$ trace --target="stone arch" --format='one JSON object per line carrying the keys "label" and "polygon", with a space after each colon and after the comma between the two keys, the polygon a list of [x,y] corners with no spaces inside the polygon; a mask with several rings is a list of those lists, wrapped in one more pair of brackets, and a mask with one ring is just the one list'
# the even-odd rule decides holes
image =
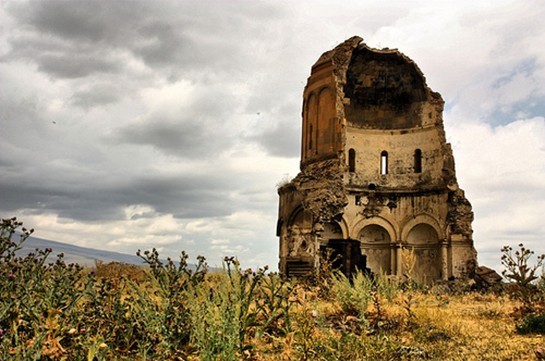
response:
{"label": "stone arch", "polygon": [[387,230],[381,226],[376,224],[370,224],[362,228],[360,236],[361,248],[362,254],[366,256],[367,267],[374,273],[379,274],[392,274],[392,240]]}
{"label": "stone arch", "polygon": [[392,242],[392,240],[387,230],[383,227],[379,225],[375,224],[369,224],[363,228],[360,234],[360,239],[364,242],[374,244],[388,244]]}
{"label": "stone arch", "polygon": [[380,155],[380,174],[382,175],[386,175],[389,173],[389,169],[388,162],[389,164],[388,157],[388,152],[384,150],[383,150]]}
{"label": "stone arch", "polygon": [[364,227],[368,225],[375,224],[380,226],[387,230],[387,231],[393,243],[398,239],[399,232],[394,225],[395,223],[383,217],[378,216],[367,218],[360,216],[354,223],[349,236],[356,239],[360,239],[361,233]]}
{"label": "stone arch", "polygon": [[302,160],[306,159],[306,158],[308,154],[308,142],[309,132],[308,109],[308,102],[307,98],[303,98],[302,113],[302,119],[301,152],[301,158]]}
{"label": "stone arch", "polygon": [[343,215],[340,221],[339,220],[339,225],[342,231],[342,236],[344,239],[348,239],[350,235],[349,228],[349,222],[346,217],[346,214],[343,214]]}
{"label": "stone arch", "polygon": [[286,241],[287,255],[292,257],[299,256],[307,256],[314,255],[316,250],[315,238],[312,234],[312,214],[299,205],[291,214],[286,223],[286,228],[285,233]]}
{"label": "stone arch", "polygon": [[378,217],[360,218],[355,224],[353,228],[353,233],[360,242],[361,252],[366,258],[367,267],[374,273],[384,273],[389,274],[394,273],[395,267],[395,249],[393,246],[396,242],[398,233],[393,223],[385,218],[376,216]]}
{"label": "stone arch", "polygon": [[317,153],[317,137],[318,127],[317,123],[318,107],[317,98],[313,92],[308,97],[306,105],[306,124],[307,128],[306,130],[307,134],[306,139],[306,152],[309,157]]}
{"label": "stone arch", "polygon": [[284,222],[282,218],[279,218],[277,222],[276,231],[276,236],[280,236],[283,228],[284,226]]}
{"label": "stone arch", "polygon": [[311,223],[312,219],[312,217],[311,213],[305,210],[302,205],[298,205],[300,206],[295,207],[286,220],[286,225],[289,226],[299,222],[299,223],[306,219]]}
{"label": "stone arch", "polygon": [[340,224],[334,221],[332,221],[332,222],[324,224],[324,229],[322,233],[322,238],[326,240],[333,239],[340,239],[344,238],[342,228]]}
{"label": "stone arch", "polygon": [[406,242],[404,247],[410,251],[411,258],[414,263],[414,267],[410,273],[413,278],[419,282],[428,283],[442,278],[442,267],[441,240],[436,228],[427,223],[418,223],[410,228],[407,234]]}
{"label": "stone arch", "polygon": [[350,148],[348,154],[348,168],[350,173],[354,173],[356,170],[356,151],[352,148]]}
{"label": "stone arch", "polygon": [[441,240],[445,239],[445,231],[441,228],[440,224],[436,218],[428,214],[423,213],[409,219],[402,225],[401,236],[401,241],[406,241],[409,233],[412,228],[418,224],[424,223],[429,225],[434,228],[438,235]]}
{"label": "stone arch", "polygon": [[323,87],[318,91],[317,122],[317,150],[319,154],[325,154],[334,151],[336,109],[334,92],[328,87]]}
{"label": "stone arch", "polygon": [[417,173],[422,173],[422,153],[421,149],[416,149],[414,153],[414,166],[413,164],[414,172]]}
{"label": "stone arch", "polygon": [[428,224],[424,223],[420,223],[412,227],[407,236],[406,243],[410,245],[421,246],[423,247],[433,245],[440,243],[439,235],[435,229],[435,228]]}

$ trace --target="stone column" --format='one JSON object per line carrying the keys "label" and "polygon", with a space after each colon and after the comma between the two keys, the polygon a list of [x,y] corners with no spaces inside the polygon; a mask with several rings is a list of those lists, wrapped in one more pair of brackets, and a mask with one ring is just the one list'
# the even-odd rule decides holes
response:
{"label": "stone column", "polygon": [[389,247],[390,255],[390,274],[394,275],[397,274],[397,257],[398,259],[397,250],[397,244],[395,243],[390,243]]}
{"label": "stone column", "polygon": [[447,240],[443,240],[441,246],[441,253],[442,273],[442,279],[444,280],[448,280],[449,276],[449,271],[448,250],[448,242]]}
{"label": "stone column", "polygon": [[403,260],[402,249],[403,251],[402,241],[398,239],[396,246],[396,256],[395,273],[398,277],[403,275],[403,268],[402,270],[403,264]]}

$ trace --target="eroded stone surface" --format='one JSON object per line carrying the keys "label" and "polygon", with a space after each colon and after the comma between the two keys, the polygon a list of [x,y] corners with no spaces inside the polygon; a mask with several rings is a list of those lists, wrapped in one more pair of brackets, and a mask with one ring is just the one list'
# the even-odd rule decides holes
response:
{"label": "eroded stone surface", "polygon": [[[473,217],[471,205],[457,184],[454,159],[450,145],[446,141],[442,119],[443,101],[440,95],[427,87],[423,74],[415,63],[397,50],[369,48],[359,37],[353,37],[321,56],[313,67],[304,91],[302,144],[300,172],[290,183],[279,188],[280,202],[277,234],[280,238],[280,270],[287,274],[309,273],[317,266],[320,251],[330,247],[341,256],[344,270],[362,267],[361,256],[366,256],[368,266],[372,271],[400,275],[412,272],[411,276],[424,282],[473,274],[476,264],[476,253],[473,246],[471,224]],[[406,270],[408,262],[411,257],[415,260],[413,269]]]}

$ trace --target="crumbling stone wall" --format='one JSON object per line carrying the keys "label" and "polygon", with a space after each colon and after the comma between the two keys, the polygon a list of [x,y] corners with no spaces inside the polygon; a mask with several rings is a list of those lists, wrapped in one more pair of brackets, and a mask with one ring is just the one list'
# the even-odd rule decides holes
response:
{"label": "crumbling stone wall", "polygon": [[[473,247],[471,223],[473,219],[471,205],[457,184],[453,153],[445,137],[442,115],[444,103],[440,95],[427,87],[423,74],[415,63],[397,50],[369,48],[359,37],[353,37],[321,56],[313,67],[305,89],[302,115],[303,126],[300,173],[288,184],[279,189],[280,203],[277,234],[280,238],[280,270],[288,274],[311,272],[317,265],[320,250],[329,247],[353,250],[355,241],[372,271],[403,275],[404,256],[409,250],[416,258],[414,277],[422,281],[460,277],[471,273],[476,265],[476,253]],[[349,263],[359,262],[356,257],[340,254]],[[349,247],[342,246],[343,239]],[[301,224],[303,217],[308,224]]]}

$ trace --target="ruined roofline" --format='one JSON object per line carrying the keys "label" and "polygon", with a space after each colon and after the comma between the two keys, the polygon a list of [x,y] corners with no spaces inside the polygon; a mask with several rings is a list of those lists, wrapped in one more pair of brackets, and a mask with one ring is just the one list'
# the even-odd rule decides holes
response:
{"label": "ruined roofline", "polygon": [[363,42],[364,38],[357,36],[353,36],[337,46],[333,49],[322,54],[311,69],[311,74],[323,67],[326,67],[332,64],[335,68],[334,72],[337,76],[340,83],[345,83],[346,78],[346,74],[354,49],[358,48],[362,48],[377,54],[385,54],[400,57],[405,62],[413,67],[418,75],[421,78],[429,100],[433,102],[438,102],[444,104],[444,101],[439,93],[432,90],[427,84],[426,78],[417,63],[396,48],[391,49],[389,48],[378,49],[369,46]]}
{"label": "ruined roofline", "polygon": [[333,61],[336,56],[336,54],[342,52],[347,53],[349,59],[354,48],[358,47],[363,40],[364,39],[358,36],[353,36],[337,46],[331,50],[327,51],[321,55],[314,65],[311,68],[311,73],[318,67],[326,63],[334,63],[337,67],[339,64]]}
{"label": "ruined roofline", "polygon": [[292,179],[287,183],[283,184],[277,187],[277,192],[280,196],[281,195],[288,192],[293,192],[297,190],[297,189],[293,181],[293,179]]}

